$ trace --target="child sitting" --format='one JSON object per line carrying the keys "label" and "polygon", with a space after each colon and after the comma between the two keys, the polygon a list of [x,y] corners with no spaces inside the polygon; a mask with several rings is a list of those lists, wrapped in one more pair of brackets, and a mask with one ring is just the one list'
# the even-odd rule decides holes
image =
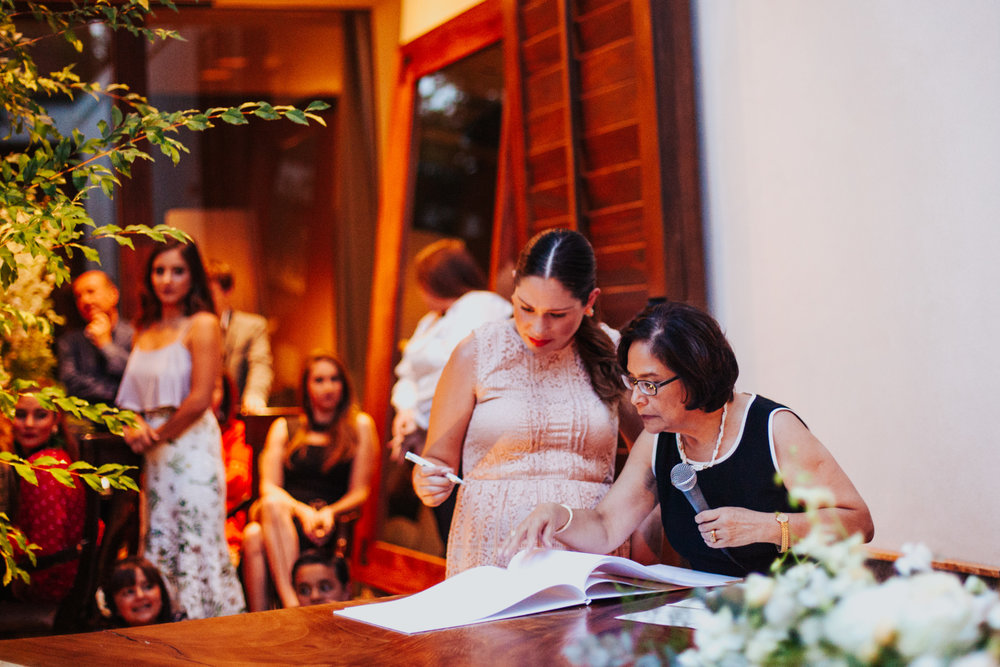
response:
{"label": "child sitting", "polygon": [[292,570],[292,580],[300,606],[307,606],[346,600],[350,599],[348,566],[344,559],[319,549],[308,549],[301,554],[294,564]]}

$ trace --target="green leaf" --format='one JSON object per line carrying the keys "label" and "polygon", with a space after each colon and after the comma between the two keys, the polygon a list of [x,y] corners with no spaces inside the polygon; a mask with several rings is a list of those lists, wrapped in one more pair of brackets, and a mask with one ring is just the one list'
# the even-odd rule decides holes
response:
{"label": "green leaf", "polygon": [[286,112],[286,118],[298,124],[307,125],[309,124],[307,119],[305,115],[301,110],[296,109],[292,109]]}
{"label": "green leaf", "polygon": [[237,125],[248,124],[248,122],[241,112],[235,108],[229,108],[220,116],[221,120],[229,124]]}
{"label": "green leaf", "polygon": [[305,110],[308,112],[325,110],[330,108],[330,104],[324,101],[316,100],[309,103]]}

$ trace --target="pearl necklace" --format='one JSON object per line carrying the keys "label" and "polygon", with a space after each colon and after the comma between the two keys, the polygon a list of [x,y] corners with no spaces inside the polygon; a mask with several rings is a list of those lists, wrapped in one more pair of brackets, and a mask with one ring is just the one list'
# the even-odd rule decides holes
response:
{"label": "pearl necklace", "polygon": [[728,404],[724,404],[718,436],[710,462],[706,464],[705,463],[697,464],[693,463],[686,457],[680,432],[676,434],[676,442],[681,461],[691,466],[694,470],[699,471],[709,468],[715,465],[723,437],[727,414]]}

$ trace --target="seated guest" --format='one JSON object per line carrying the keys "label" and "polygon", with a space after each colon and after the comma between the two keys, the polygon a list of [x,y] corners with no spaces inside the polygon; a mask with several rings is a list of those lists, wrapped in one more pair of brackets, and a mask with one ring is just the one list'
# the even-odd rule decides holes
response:
{"label": "seated guest", "polygon": [[172,607],[170,594],[158,569],[149,561],[140,557],[133,556],[118,561],[98,595],[98,605],[109,618],[110,627],[134,627],[181,620],[185,617],[183,611],[175,612]]}
{"label": "seated guest", "polygon": [[94,403],[113,404],[129,355],[134,334],[132,325],[118,317],[119,292],[106,274],[98,270],[91,270],[80,275],[71,285],[78,311],[87,323],[84,329],[68,331],[57,340],[58,373],[67,393]]}
{"label": "seated guest", "polygon": [[251,612],[267,608],[265,556],[282,605],[286,607],[298,606],[299,602],[291,577],[292,566],[303,546],[324,546],[333,536],[338,516],[361,506],[368,497],[378,449],[376,431],[371,417],[360,411],[354,401],[349,379],[341,362],[330,353],[315,353],[307,360],[302,378],[303,414],[297,418],[279,418],[270,427],[259,464],[261,498],[251,510],[251,522],[244,532],[244,576]]}
{"label": "seated guest", "polygon": [[[644,517],[659,503],[664,532],[673,547],[695,569],[741,577],[750,572],[766,572],[777,556],[811,529],[810,518],[789,503],[789,491],[795,488],[822,488],[830,492],[829,504],[816,512],[818,519],[848,534],[861,533],[867,542],[875,532],[869,510],[853,484],[828,451],[797,416],[786,407],[759,395],[733,392],[739,368],[731,348],[713,317],[691,306],[670,302],[648,307],[624,330],[618,349],[619,364],[627,372],[621,377],[645,426],[630,454],[622,474],[595,509],[573,509],[557,503],[540,504],[512,531],[499,556],[507,560],[519,547],[559,543],[580,551],[603,553],[623,542]],[[671,469],[682,461],[697,470],[697,483],[710,509],[697,513],[671,482]]]}
{"label": "seated guest", "polygon": [[[36,469],[37,485],[21,477],[13,486],[13,526],[21,530],[29,542],[42,548],[34,551],[38,561],[38,569],[29,572],[31,580],[29,585],[16,584],[13,596],[23,601],[38,602],[61,601],[69,592],[75,579],[78,566],[77,547],[83,537],[86,508],[86,492],[82,481],[76,479],[73,487],[65,486],[50,473]],[[32,463],[43,457],[53,457],[56,462],[45,467],[65,470],[75,459],[75,444],[62,425],[61,414],[44,408],[33,394],[22,394],[15,405],[12,433],[14,453]],[[30,560],[22,554],[18,561],[23,569],[31,566]]]}
{"label": "seated guest", "polygon": [[236,416],[237,406],[234,384],[228,374],[224,373],[213,393],[212,406],[222,434],[222,451],[226,474],[226,521],[225,532],[231,560],[238,567],[241,557],[243,531],[247,522],[247,507],[251,494],[251,467],[253,463],[253,451],[246,441],[246,433],[245,424]]}
{"label": "seated guest", "polygon": [[331,602],[350,600],[348,567],[345,560],[324,550],[316,549],[308,549],[299,556],[292,569],[292,579],[300,606],[311,606]]}

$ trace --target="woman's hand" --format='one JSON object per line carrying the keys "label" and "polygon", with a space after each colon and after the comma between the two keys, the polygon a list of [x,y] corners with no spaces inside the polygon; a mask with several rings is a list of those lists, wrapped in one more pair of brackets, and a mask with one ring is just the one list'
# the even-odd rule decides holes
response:
{"label": "woman's hand", "polygon": [[566,525],[570,518],[568,511],[561,505],[553,503],[541,503],[525,519],[512,530],[501,546],[499,552],[500,562],[507,562],[518,551],[522,548],[531,548],[536,547],[551,548],[555,546],[555,532]]}
{"label": "woman's hand", "polygon": [[310,540],[314,542],[318,546],[328,540],[332,534],[336,523],[336,515],[331,505],[328,505],[316,511],[316,518],[313,535],[310,536]]}
{"label": "woman's hand", "polygon": [[393,419],[392,428],[393,437],[389,444],[391,448],[391,459],[398,462],[403,460],[406,452],[404,445],[407,436],[416,431],[417,427],[413,410],[399,410]]}
{"label": "woman's hand", "polygon": [[454,472],[451,468],[441,465],[426,467],[415,465],[412,474],[412,479],[415,492],[420,499],[426,506],[433,507],[437,506],[444,502],[451,493],[455,484],[446,477],[447,473]]}
{"label": "woman's hand", "polygon": [[774,543],[774,535],[780,535],[780,527],[775,520],[772,513],[760,512],[738,507],[721,507],[707,510],[696,515],[695,520],[706,545],[713,548],[737,547],[759,542],[767,542]]}
{"label": "woman's hand", "polygon": [[151,449],[158,444],[160,439],[158,433],[143,420],[140,416],[136,415],[136,425],[132,427],[125,426],[123,435],[126,442],[132,451],[137,454],[143,454]]}
{"label": "woman's hand", "polygon": [[294,514],[301,526],[304,534],[309,541],[318,546],[324,543],[328,535],[328,531],[324,530],[323,525],[323,520],[319,511],[310,505],[296,501],[295,505]]}

